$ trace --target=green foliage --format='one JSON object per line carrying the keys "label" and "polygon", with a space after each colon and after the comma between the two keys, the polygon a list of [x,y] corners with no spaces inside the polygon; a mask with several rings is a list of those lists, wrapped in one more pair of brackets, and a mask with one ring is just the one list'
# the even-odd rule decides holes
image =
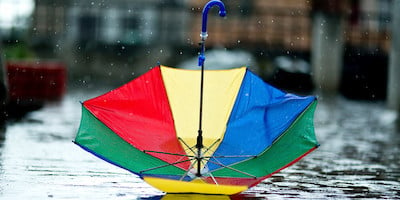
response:
{"label": "green foliage", "polygon": [[16,43],[4,45],[4,55],[6,60],[17,60],[34,58],[34,52],[29,48],[27,44],[20,42],[18,43]]}

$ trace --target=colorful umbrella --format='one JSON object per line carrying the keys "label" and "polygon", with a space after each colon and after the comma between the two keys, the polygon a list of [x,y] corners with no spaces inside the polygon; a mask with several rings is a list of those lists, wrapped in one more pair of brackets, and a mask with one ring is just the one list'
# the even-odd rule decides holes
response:
{"label": "colorful umbrella", "polygon": [[[137,175],[152,186],[168,193],[234,194],[246,190],[300,159],[315,149],[318,145],[314,132],[313,116],[316,105],[316,97],[302,97],[286,93],[270,86],[245,67],[226,70],[204,70],[204,47],[199,58],[200,70],[186,70],[160,66],[155,67],[132,81],[116,89],[82,103],[82,115],[81,124],[75,142],[84,149],[105,160]],[[221,1],[212,1],[204,7],[208,9],[215,4],[223,8]],[[202,36],[203,48],[207,30],[203,29]]]}

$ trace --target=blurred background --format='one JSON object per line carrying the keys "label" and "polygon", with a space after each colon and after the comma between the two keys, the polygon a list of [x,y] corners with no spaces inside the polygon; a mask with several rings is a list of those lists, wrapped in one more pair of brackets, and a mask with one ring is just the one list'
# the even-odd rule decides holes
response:
{"label": "blurred background", "polygon": [[[94,97],[123,84],[144,73],[158,64],[179,68],[196,69],[199,47],[202,10],[206,0],[0,0],[0,99],[0,121],[5,124],[0,133],[0,198],[9,199],[161,199],[163,194],[146,185],[137,177],[100,160],[79,149],[71,143],[79,126],[80,112],[79,101]],[[208,36],[205,67],[211,69],[231,68],[246,65],[267,82],[285,91],[303,95],[317,95],[320,101],[315,115],[315,127],[321,146],[318,150],[295,165],[273,176],[237,199],[291,198],[308,199],[384,198],[395,199],[400,195],[400,143],[398,119],[400,108],[400,11],[400,0],[224,0],[228,15],[223,19],[218,16],[216,8],[211,9],[208,18]]]}
{"label": "blurred background", "polygon": [[[293,91],[308,92],[323,88],[339,92],[346,97],[360,99],[385,100],[387,95],[389,54],[391,45],[392,25],[392,0],[348,0],[336,1],[288,0],[276,1],[237,0],[225,2],[229,13],[225,20],[220,20],[216,14],[210,14],[207,48],[223,54],[217,56],[220,61],[215,67],[237,67],[241,65],[248,65],[268,82],[285,90]],[[4,62],[19,60],[49,60],[62,62],[68,73],[68,87],[89,86],[98,82],[119,85],[143,73],[158,63],[169,66],[179,66],[184,61],[197,56],[202,6],[208,1],[200,0],[172,0],[168,1],[156,0],[137,1],[125,0],[20,0],[16,1],[0,0],[0,6],[3,11],[0,21],[0,38],[2,42],[1,52]],[[207,63],[210,68],[214,63]]]}

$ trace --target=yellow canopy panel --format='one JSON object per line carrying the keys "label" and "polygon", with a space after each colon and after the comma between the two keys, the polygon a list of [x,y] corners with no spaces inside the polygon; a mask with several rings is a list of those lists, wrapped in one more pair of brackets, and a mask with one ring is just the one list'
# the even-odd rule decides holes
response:
{"label": "yellow canopy panel", "polygon": [[[223,138],[230,113],[233,107],[245,73],[246,67],[226,70],[206,70],[204,73],[204,83],[202,129],[203,130],[204,146],[209,147],[216,141]],[[199,125],[200,86],[201,70],[190,70],[178,69],[161,66],[161,70],[169,101],[174,119],[177,136],[181,138],[190,146],[196,145],[196,137],[198,133]],[[207,153],[211,154],[218,147],[219,143],[218,141]],[[191,151],[187,150],[187,155],[194,155]]]}
{"label": "yellow canopy panel", "polygon": [[236,194],[248,189],[247,186],[223,185],[212,184],[203,182],[196,179],[191,182],[182,181],[167,179],[158,178],[150,177],[144,177],[144,181],[145,181],[152,186],[158,189],[167,193],[185,193],[208,194],[212,194],[231,195]]}

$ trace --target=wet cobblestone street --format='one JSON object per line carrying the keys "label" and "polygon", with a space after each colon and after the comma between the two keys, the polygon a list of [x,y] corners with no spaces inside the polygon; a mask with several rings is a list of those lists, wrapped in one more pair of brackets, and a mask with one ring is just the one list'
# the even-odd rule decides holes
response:
{"label": "wet cobblestone street", "polygon": [[[315,127],[321,147],[294,165],[273,176],[245,193],[230,198],[233,199],[285,199],[289,198],[302,199],[348,199],[352,198],[395,199],[400,196],[400,134],[395,125],[396,114],[392,111],[386,109],[384,102],[372,102],[352,101],[339,97],[328,100],[321,98],[315,116]],[[91,91],[76,90],[68,93],[62,102],[50,103],[40,110],[31,113],[21,120],[9,122],[6,127],[0,141],[0,199],[134,199],[201,199],[201,197],[175,196],[166,195],[150,187],[134,175],[107,163],[84,151],[72,143],[79,124],[81,110],[79,101],[99,95],[103,91]],[[211,195],[205,199],[214,199]]]}

